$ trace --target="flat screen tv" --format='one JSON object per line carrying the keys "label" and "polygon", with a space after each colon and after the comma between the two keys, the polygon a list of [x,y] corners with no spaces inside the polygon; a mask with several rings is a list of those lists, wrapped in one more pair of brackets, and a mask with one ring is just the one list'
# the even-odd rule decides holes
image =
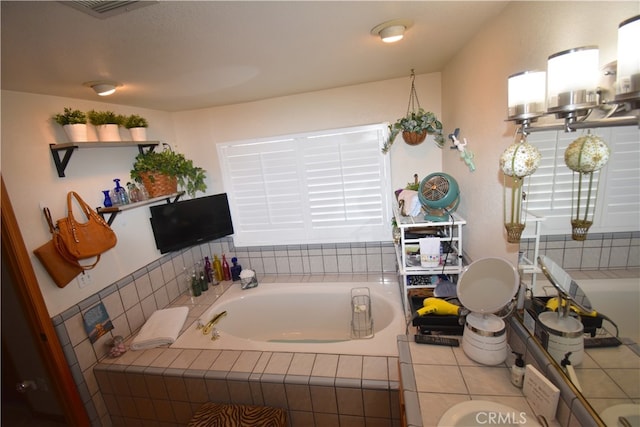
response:
{"label": "flat screen tv", "polygon": [[153,206],[150,208],[151,214],[151,223],[157,248],[163,253],[170,252],[233,234],[233,226],[226,193]]}

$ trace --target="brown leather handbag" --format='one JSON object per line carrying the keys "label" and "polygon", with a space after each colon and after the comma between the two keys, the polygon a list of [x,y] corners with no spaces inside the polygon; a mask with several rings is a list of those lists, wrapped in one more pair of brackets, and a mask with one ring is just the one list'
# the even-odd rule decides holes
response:
{"label": "brown leather handbag", "polygon": [[[53,238],[46,243],[33,251],[36,256],[55,283],[59,288],[63,288],[85,269],[76,262],[72,263],[68,261],[58,252]],[[56,231],[48,208],[43,208],[44,215],[47,220],[52,235],[55,235]]]}
{"label": "brown leather handbag", "polygon": [[[72,191],[67,194],[67,217],[57,220],[58,233],[53,235],[58,250],[65,259],[71,258],[76,260],[80,260],[99,256],[116,245],[117,238],[114,232],[102,217],[98,214],[75,192]],[[74,197],[81,209],[87,222],[78,222],[74,216],[73,211],[73,201]]]}

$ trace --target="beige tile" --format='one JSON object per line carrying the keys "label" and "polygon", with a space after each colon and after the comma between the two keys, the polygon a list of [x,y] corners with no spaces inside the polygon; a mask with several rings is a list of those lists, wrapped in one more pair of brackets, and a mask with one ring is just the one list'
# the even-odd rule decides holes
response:
{"label": "beige tile", "polygon": [[287,374],[294,375],[300,375],[307,376],[311,375],[316,356],[315,354],[309,353],[295,353],[292,360],[288,370]]}
{"label": "beige tile", "polygon": [[130,364],[137,366],[151,366],[152,362],[160,356],[163,352],[165,348],[154,348],[152,349],[137,351],[130,350],[119,358],[131,357],[135,359]]}
{"label": "beige tile", "polygon": [[279,353],[277,352],[272,354],[266,367],[265,368],[264,373],[273,374],[286,374],[289,368],[291,361],[293,357],[293,353]]}
{"label": "beige tile", "polygon": [[84,327],[83,318],[80,312],[64,322],[64,324],[66,329],[72,346],[75,346],[84,340],[88,339],[86,331]]}
{"label": "beige tile", "polygon": [[198,357],[192,362],[192,364],[188,367],[191,369],[204,370],[208,370],[212,365],[221,352],[220,350],[204,350],[199,353]]}
{"label": "beige tile", "polygon": [[316,413],[328,413],[337,414],[337,403],[336,399],[335,388],[322,386],[311,386],[310,388],[313,410]]}
{"label": "beige tile", "polygon": [[387,390],[375,390],[365,389],[362,390],[365,415],[366,417],[383,418],[391,418],[390,397],[390,392]]}
{"label": "beige tile", "polygon": [[414,342],[409,342],[410,351],[413,364],[426,364],[449,365],[456,365],[456,359],[454,356],[452,347],[417,344]]}
{"label": "beige tile", "polygon": [[169,396],[169,400],[176,401],[183,401],[187,402],[189,399],[185,383],[183,377],[173,376],[165,376],[164,378],[165,386]]}
{"label": "beige tile", "polygon": [[169,367],[172,368],[185,369],[189,367],[198,356],[201,352],[201,350],[191,349],[184,349],[171,363]]}
{"label": "beige tile", "polygon": [[640,358],[631,350],[625,345],[622,346],[605,348],[592,348],[588,350],[590,356],[601,368],[629,368],[640,369]]}
{"label": "beige tile", "polygon": [[312,376],[335,377],[337,369],[338,355],[328,354],[317,354],[312,372]]}
{"label": "beige tile", "polygon": [[96,356],[91,344],[88,339],[75,346],[74,348],[80,369],[83,371],[94,365],[97,361]]}
{"label": "beige tile", "polygon": [[272,355],[272,353],[270,352],[262,352],[252,372],[257,374],[262,373],[263,373]]}
{"label": "beige tile", "polygon": [[231,350],[223,350],[219,357],[215,360],[210,369],[213,370],[225,371],[229,371],[237,359],[240,355],[241,351]]}
{"label": "beige tile", "polygon": [[189,402],[196,403],[203,403],[208,401],[208,392],[204,378],[184,378],[184,382],[188,397]]}
{"label": "beige tile", "polygon": [[109,295],[103,298],[102,301],[109,316],[112,319],[124,313],[124,308],[120,296],[120,292],[114,292]]}
{"label": "beige tile", "polygon": [[616,369],[610,368],[606,370],[607,373],[625,393],[628,396],[635,399],[640,399],[640,375],[637,369]]}
{"label": "beige tile", "polygon": [[421,365],[414,365],[414,373],[418,392],[430,392],[453,393],[461,394],[469,392],[468,391],[459,368],[455,366]]}
{"label": "beige tile", "polygon": [[145,375],[145,381],[149,395],[150,399],[157,400],[168,399],[168,393],[165,385],[164,378],[158,375]]}
{"label": "beige tile", "polygon": [[172,407],[171,402],[167,400],[164,401],[160,400],[153,400],[153,403],[157,419],[157,421],[171,423],[175,422],[175,418]]}
{"label": "beige tile", "polygon": [[422,393],[421,391],[418,395],[423,424],[425,426],[436,426],[444,413],[451,407],[461,402],[470,400],[466,394],[455,394],[433,393]]}
{"label": "beige tile", "polygon": [[144,420],[154,420],[156,417],[155,410],[152,402],[149,398],[144,398],[134,397],[133,399],[138,415],[138,417]]}
{"label": "beige tile", "polygon": [[134,306],[135,304],[139,303],[139,299],[135,284],[132,283],[120,289],[119,292],[123,305],[123,309],[127,310]]}
{"label": "beige tile", "polygon": [[522,391],[510,383],[510,370],[503,367],[484,367],[462,366],[460,369],[463,375],[464,380],[471,394],[482,395],[517,396],[522,396]]}
{"label": "beige tile", "polygon": [[307,385],[289,384],[285,384],[285,388],[287,396],[288,408],[292,411],[312,411],[311,396],[309,388]]}
{"label": "beige tile", "polygon": [[397,357],[387,357],[389,381],[399,381],[399,358]]}
{"label": "beige tile", "polygon": [[336,396],[338,407],[338,414],[364,416],[364,406],[362,393],[363,389],[336,387]]}
{"label": "beige tile", "polygon": [[[362,375],[362,379],[379,380],[389,380],[389,370],[388,359],[392,358],[380,357],[368,356],[364,356],[363,360]],[[396,359],[396,363],[393,369],[397,372],[398,368]]]}
{"label": "beige tile", "polygon": [[238,358],[232,367],[231,371],[236,372],[252,372],[262,353],[258,351],[243,351]]}
{"label": "beige tile", "polygon": [[627,397],[621,388],[607,375],[605,371],[598,369],[581,369],[575,371],[581,386],[583,395],[588,398],[623,398]]}
{"label": "beige tile", "polygon": [[361,378],[363,370],[363,356],[343,355],[339,356],[337,371],[336,376],[340,378]]}
{"label": "beige tile", "polygon": [[164,351],[160,352],[157,358],[153,360],[150,364],[150,366],[161,367],[167,368],[180,354],[183,350],[179,349],[163,348]]}
{"label": "beige tile", "polygon": [[137,397],[148,397],[148,393],[144,376],[142,374],[128,373],[126,376],[129,389],[132,396]]}

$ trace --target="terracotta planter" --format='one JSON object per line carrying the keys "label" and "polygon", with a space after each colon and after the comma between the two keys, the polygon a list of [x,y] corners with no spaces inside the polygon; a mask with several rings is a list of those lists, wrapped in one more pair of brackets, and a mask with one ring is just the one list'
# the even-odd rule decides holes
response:
{"label": "terracotta planter", "polygon": [[419,133],[406,131],[403,131],[402,136],[405,142],[409,145],[417,145],[421,143],[425,140],[427,133],[426,129],[423,131]]}
{"label": "terracotta planter", "polygon": [[175,193],[177,192],[177,181],[176,177],[172,177],[160,173],[146,172],[141,174],[142,183],[148,192],[150,198],[158,197]]}

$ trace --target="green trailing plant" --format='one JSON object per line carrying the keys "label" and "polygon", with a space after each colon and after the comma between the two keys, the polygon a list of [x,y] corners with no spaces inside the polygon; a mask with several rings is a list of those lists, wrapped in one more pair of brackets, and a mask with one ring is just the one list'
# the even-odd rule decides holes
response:
{"label": "green trailing plant", "polygon": [[[170,150],[164,150],[159,152],[153,151],[149,151],[137,155],[130,174],[131,178],[140,183],[142,182],[141,174],[147,172],[164,174],[172,177],[176,177],[179,187],[192,197],[194,197],[197,191],[205,192],[207,187],[204,181],[205,177],[205,173],[204,169],[194,166],[193,161],[186,159],[184,155]],[[153,176],[150,177],[153,183]]]}
{"label": "green trailing plant", "polygon": [[123,117],[122,120],[124,127],[128,129],[140,127],[148,127],[148,121],[143,117],[139,115],[134,114],[132,115]]}
{"label": "green trailing plant", "polygon": [[122,125],[122,116],[117,114],[112,111],[98,111],[92,110],[87,113],[87,115],[90,123],[95,126],[103,125],[108,124],[113,124]]}
{"label": "green trailing plant", "polygon": [[410,112],[404,117],[400,118],[393,124],[389,126],[390,134],[381,151],[386,154],[389,150],[398,134],[405,131],[419,133],[425,131],[429,134],[433,134],[439,147],[443,146],[445,141],[442,131],[443,127],[442,124],[432,112],[426,112],[422,107]]}
{"label": "green trailing plant", "polygon": [[87,124],[87,115],[83,112],[79,110],[74,110],[68,107],[64,107],[64,113],[60,114],[56,114],[53,118],[58,124],[63,126],[73,124]]}

